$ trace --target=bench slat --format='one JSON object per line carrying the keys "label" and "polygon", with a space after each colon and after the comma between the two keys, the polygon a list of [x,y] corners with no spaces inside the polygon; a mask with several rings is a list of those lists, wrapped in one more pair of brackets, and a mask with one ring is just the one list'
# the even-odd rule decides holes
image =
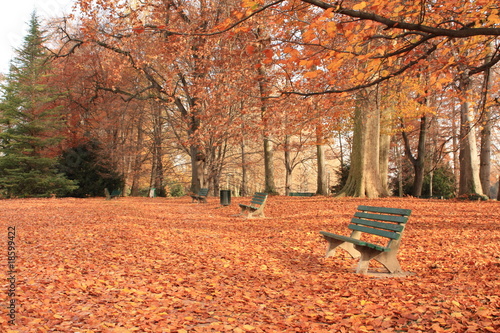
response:
{"label": "bench slat", "polygon": [[367,220],[354,218],[351,221],[351,223],[356,224],[358,224],[375,228],[380,229],[382,229],[394,232],[400,232],[404,229],[404,225],[400,224],[395,224],[380,222],[371,220]]}
{"label": "bench slat", "polygon": [[350,229],[359,231],[384,237],[392,239],[399,239],[400,235],[399,233],[383,230],[373,228],[360,225],[352,224],[351,224],[347,227]]}
{"label": "bench slat", "polygon": [[255,199],[255,198],[251,200],[251,203],[254,204],[258,204],[258,205],[262,204],[265,200],[266,199]]}
{"label": "bench slat", "polygon": [[410,216],[412,210],[408,209],[391,208],[385,207],[378,207],[361,205],[359,207],[358,205],[358,210],[363,211],[374,212],[378,213],[393,214],[397,215]]}
{"label": "bench slat", "polygon": [[408,217],[404,216],[394,215],[386,215],[369,213],[361,212],[357,212],[353,215],[356,217],[367,219],[382,221],[398,223],[404,224],[408,221]]}

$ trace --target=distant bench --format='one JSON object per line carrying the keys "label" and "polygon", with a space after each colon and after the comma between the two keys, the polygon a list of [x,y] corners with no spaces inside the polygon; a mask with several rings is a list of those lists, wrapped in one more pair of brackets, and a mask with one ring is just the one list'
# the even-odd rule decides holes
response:
{"label": "distant bench", "polygon": [[208,188],[201,188],[198,193],[199,194],[195,194],[191,195],[192,201],[192,202],[196,202],[195,201],[199,203],[201,202],[205,203],[207,202],[206,200],[208,193]]}
{"label": "distant bench", "polygon": [[314,196],[314,193],[310,192],[290,192],[289,195],[290,196],[308,197],[310,197]]}
{"label": "distant bench", "polygon": [[250,204],[248,205],[243,204],[239,204],[239,205],[241,209],[240,215],[246,215],[246,217],[254,217],[258,216],[261,217],[265,217],[264,214],[264,208],[267,200],[267,196],[268,196],[266,193],[256,192],[252,198]]}
{"label": "distant bench", "polygon": [[402,235],[407,221],[412,210],[395,208],[377,207],[360,205],[351,222],[348,227],[352,231],[350,236],[344,236],[322,231],[319,232],[328,242],[326,257],[333,256],[337,247],[344,249],[354,258],[360,258],[356,271],[355,273],[366,274],[371,258],[382,264],[390,273],[395,273],[402,272],[400,264],[396,256],[399,248]]}
{"label": "distant bench", "polygon": [[116,198],[122,195],[122,191],[118,189],[114,190],[110,193],[108,189],[109,188],[105,188],[105,195],[107,200],[112,200],[110,199]]}

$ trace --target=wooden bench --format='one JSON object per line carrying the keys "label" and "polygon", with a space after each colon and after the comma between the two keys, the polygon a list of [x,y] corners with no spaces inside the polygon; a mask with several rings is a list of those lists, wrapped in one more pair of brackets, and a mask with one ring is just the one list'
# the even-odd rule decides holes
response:
{"label": "wooden bench", "polygon": [[267,200],[267,196],[268,196],[266,193],[256,192],[252,198],[250,204],[248,205],[243,204],[239,204],[239,205],[241,209],[240,215],[246,215],[248,218],[260,216],[258,217],[265,217],[264,214],[264,208]]}
{"label": "wooden bench", "polygon": [[328,242],[326,257],[333,256],[337,247],[341,248],[348,252],[353,258],[360,258],[356,269],[356,273],[365,274],[367,273],[370,260],[374,259],[380,263],[391,273],[397,273],[402,272],[400,264],[396,256],[399,248],[402,235],[407,221],[412,210],[395,208],[377,207],[360,205],[351,222],[348,227],[352,231],[350,236],[344,236],[322,231],[319,232]]}
{"label": "wooden bench", "polygon": [[104,192],[107,200],[111,200],[111,199],[119,197],[122,193],[121,190],[118,189],[114,190],[110,193],[108,189],[109,188],[105,188]]}
{"label": "wooden bench", "polygon": [[192,201],[192,202],[196,202],[200,203],[200,202],[204,203],[208,202],[206,200],[208,193],[208,188],[201,188],[198,193],[199,194],[195,194],[191,195]]}
{"label": "wooden bench", "polygon": [[290,192],[289,195],[290,196],[308,197],[310,197],[314,196],[314,193],[310,192]]}

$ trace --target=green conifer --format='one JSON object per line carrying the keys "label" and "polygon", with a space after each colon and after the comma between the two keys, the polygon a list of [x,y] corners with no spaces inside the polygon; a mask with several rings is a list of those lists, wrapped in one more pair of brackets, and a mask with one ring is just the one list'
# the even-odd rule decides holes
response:
{"label": "green conifer", "polygon": [[69,180],[64,175],[57,173],[55,166],[58,160],[50,153],[62,139],[59,134],[62,124],[61,110],[54,101],[61,97],[47,83],[50,72],[50,67],[46,50],[43,45],[44,39],[36,13],[33,13],[29,25],[29,30],[20,49],[16,50],[16,56],[11,62],[10,69],[5,81],[0,87],[1,91],[0,106],[0,195],[7,197],[33,197],[56,195],[63,195],[76,187],[74,182]]}

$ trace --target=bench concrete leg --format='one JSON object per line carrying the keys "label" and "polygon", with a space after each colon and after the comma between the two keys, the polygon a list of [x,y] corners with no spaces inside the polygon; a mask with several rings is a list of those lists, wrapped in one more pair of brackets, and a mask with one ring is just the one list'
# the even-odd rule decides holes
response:
{"label": "bench concrete leg", "polygon": [[396,253],[392,251],[388,252],[385,252],[373,258],[375,260],[380,263],[391,273],[397,273],[402,272],[402,270],[399,262],[396,256]]}
{"label": "bench concrete leg", "polygon": [[329,257],[334,256],[337,248],[341,248],[349,253],[349,255],[353,258],[359,258],[361,254],[360,253],[357,249],[355,249],[352,243],[346,242],[332,238],[328,238],[328,243],[326,253],[326,257]]}
{"label": "bench concrete leg", "polygon": [[358,247],[358,249],[361,253],[361,257],[360,258],[356,269],[356,273],[361,274],[367,274],[370,260],[374,259],[376,256],[380,255],[381,252],[374,249],[363,247]]}
{"label": "bench concrete leg", "polygon": [[402,272],[401,266],[396,256],[396,251],[385,252],[381,252],[377,250],[369,248],[363,247],[358,247],[361,253],[361,257],[359,261],[357,266],[356,273],[363,274],[367,274],[368,269],[370,260],[375,260],[381,264],[392,274]]}

